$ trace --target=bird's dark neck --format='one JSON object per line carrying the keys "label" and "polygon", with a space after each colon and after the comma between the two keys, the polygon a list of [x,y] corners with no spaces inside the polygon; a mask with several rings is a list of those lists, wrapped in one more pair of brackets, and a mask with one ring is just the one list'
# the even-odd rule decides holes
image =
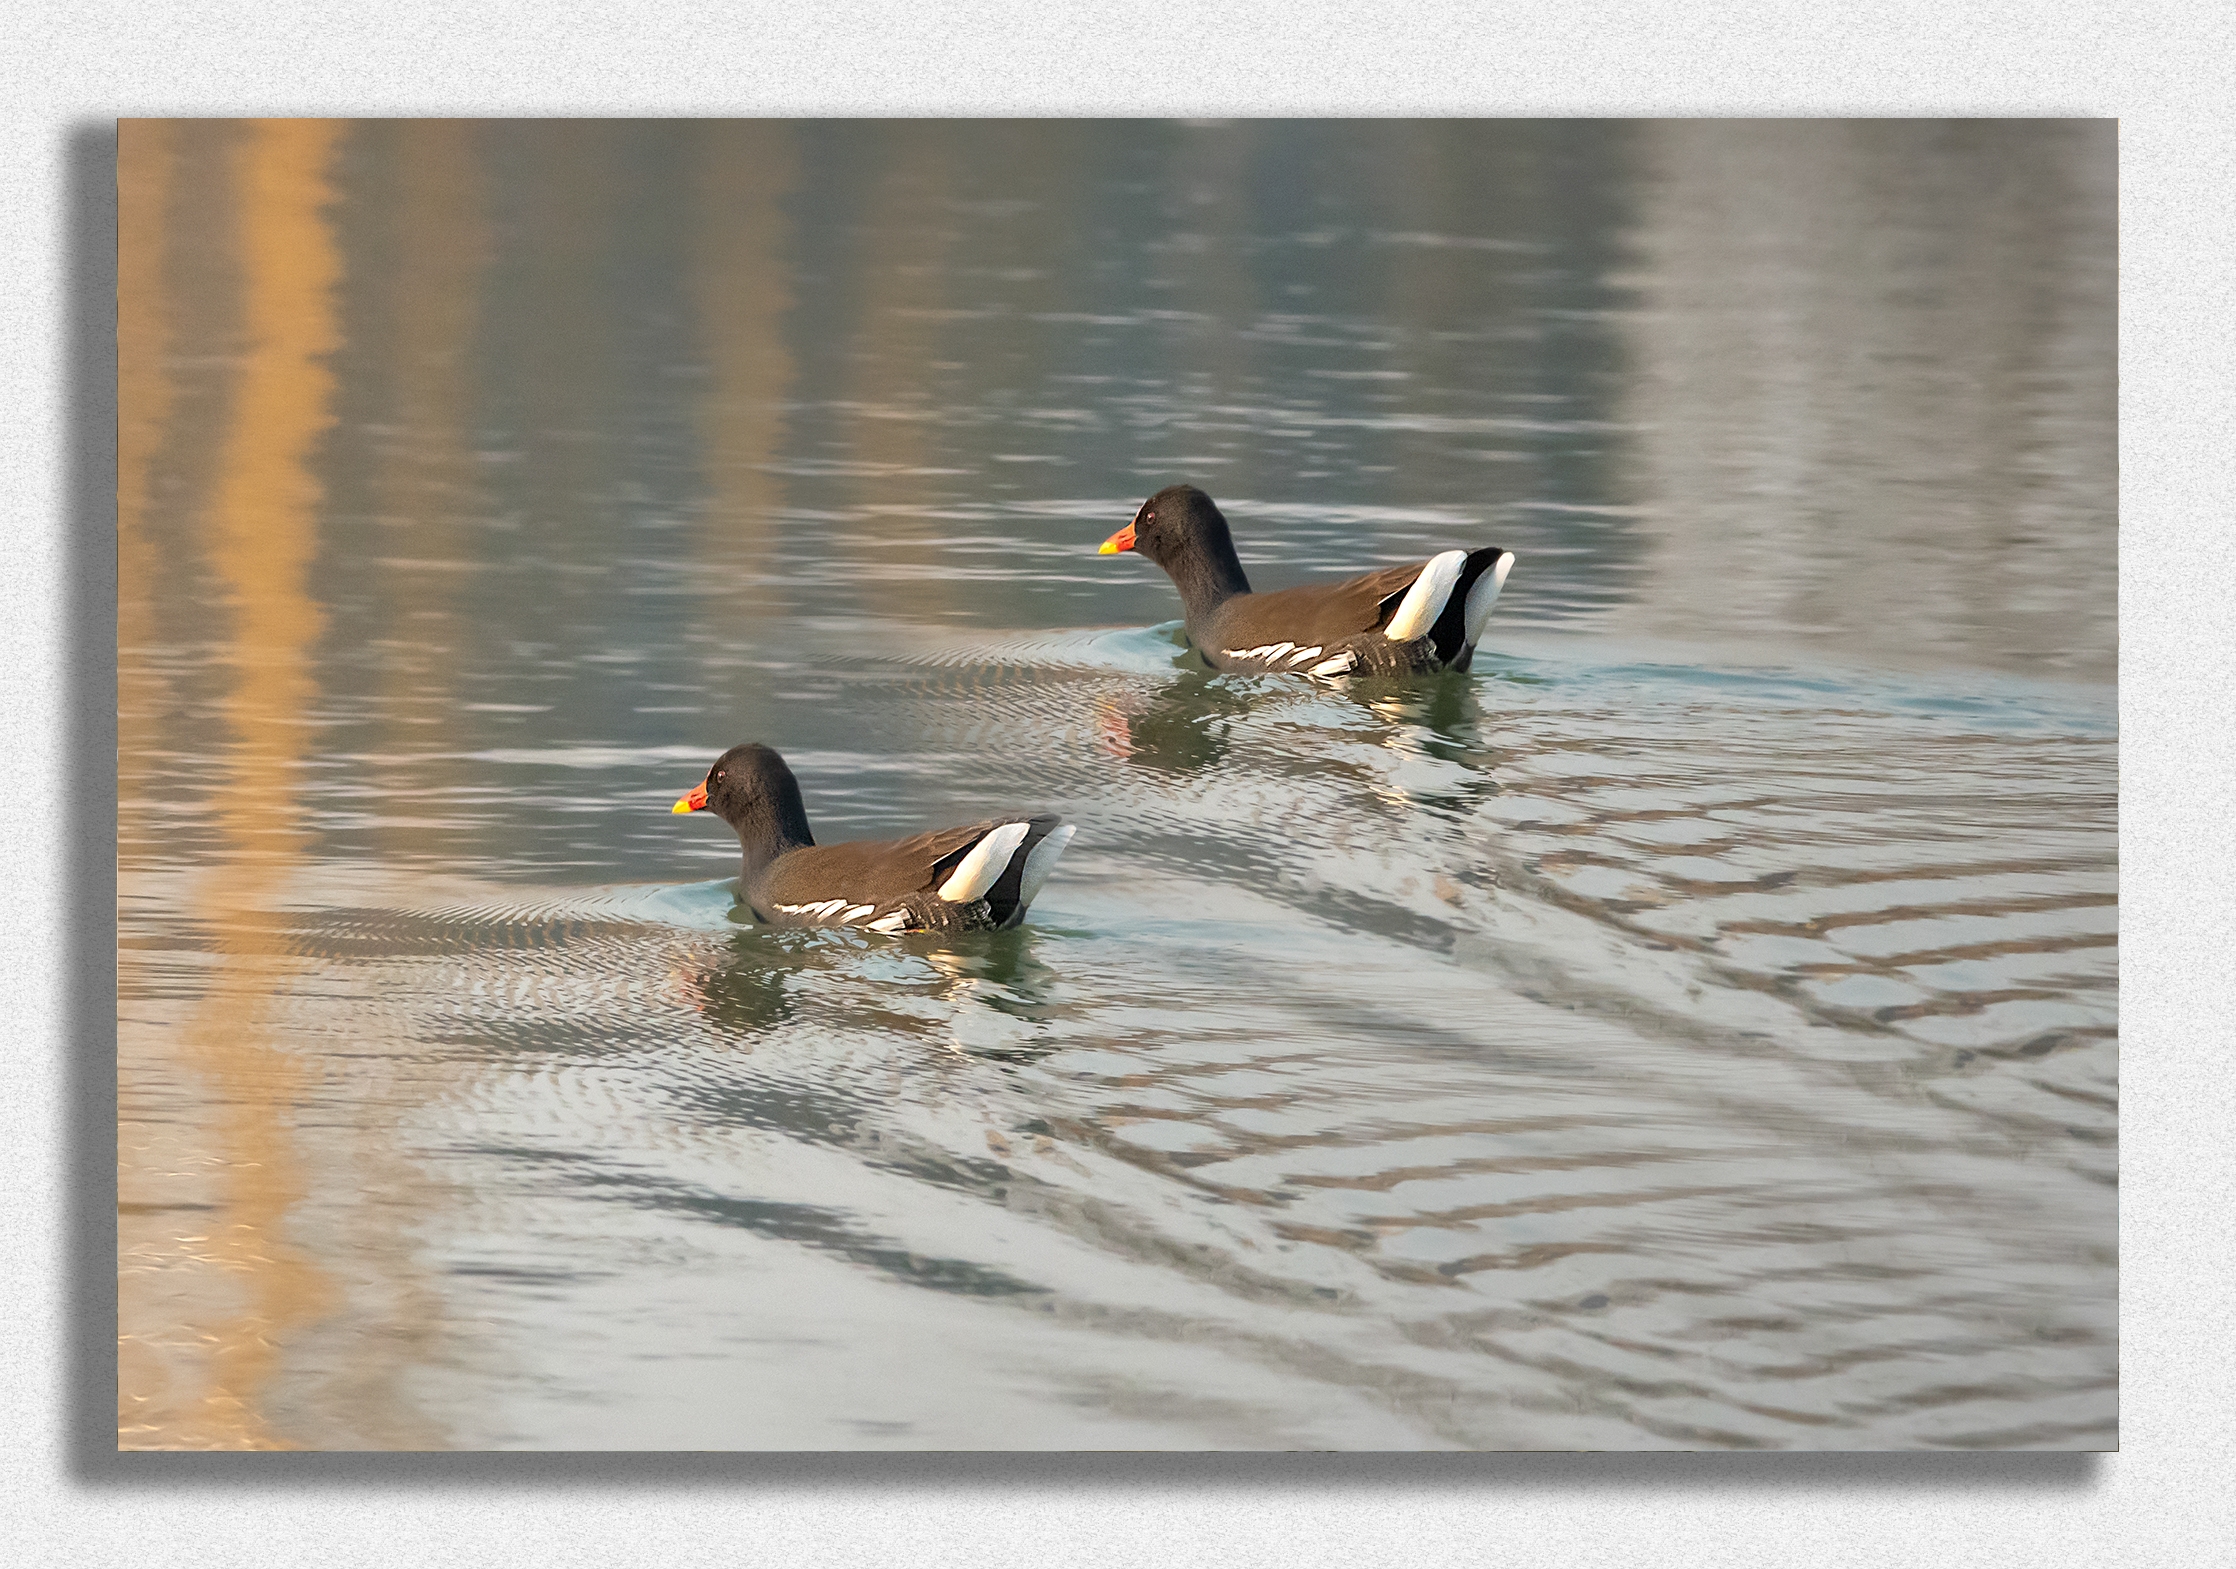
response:
{"label": "bird's dark neck", "polygon": [[815,844],[796,786],[775,792],[777,799],[757,798],[748,805],[743,815],[731,822],[740,840],[744,855],[743,876],[748,883],[777,858],[791,850]]}
{"label": "bird's dark neck", "polygon": [[1218,607],[1231,598],[1252,592],[1230,539],[1223,537],[1201,544],[1166,566],[1182,598],[1187,626],[1201,628]]}

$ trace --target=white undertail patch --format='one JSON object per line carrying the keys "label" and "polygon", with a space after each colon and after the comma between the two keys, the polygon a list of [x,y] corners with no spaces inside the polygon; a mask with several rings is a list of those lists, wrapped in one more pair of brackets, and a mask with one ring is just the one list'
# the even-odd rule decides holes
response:
{"label": "white undertail patch", "polygon": [[1426,635],[1439,617],[1465,564],[1466,552],[1455,550],[1433,556],[1408,590],[1397,611],[1384,629],[1384,635],[1392,642],[1410,642]]}
{"label": "white undertail patch", "polygon": [[1292,668],[1318,656],[1323,652],[1322,646],[1299,648],[1291,642],[1262,645],[1249,649],[1227,649],[1222,652],[1230,659],[1259,661],[1270,664],[1285,663]]}
{"label": "white undertail patch", "polygon": [[938,890],[938,897],[949,903],[967,904],[979,899],[998,879],[1018,845],[1029,830],[1029,823],[1014,822],[997,827],[981,838]]}
{"label": "white undertail patch", "polygon": [[1503,588],[1503,584],[1515,563],[1516,557],[1512,552],[1506,552],[1491,571],[1480,575],[1470,589],[1463,608],[1464,630],[1464,646],[1471,647],[1478,641]]}
{"label": "white undertail patch", "polygon": [[1052,830],[1027,855],[1021,875],[1019,911],[1029,907],[1044,885],[1056,862],[1060,858],[1075,832],[1073,825],[1063,824]]}

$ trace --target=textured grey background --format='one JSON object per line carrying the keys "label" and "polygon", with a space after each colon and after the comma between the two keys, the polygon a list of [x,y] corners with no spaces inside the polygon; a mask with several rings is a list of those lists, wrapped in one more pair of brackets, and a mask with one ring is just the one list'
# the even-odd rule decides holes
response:
{"label": "textured grey background", "polygon": [[[1112,4],[1078,16],[1050,4],[484,3],[467,16],[430,4],[122,7],[21,0],[1,22],[0,355],[5,611],[0,617],[0,718],[15,779],[0,832],[15,896],[0,907],[0,1177],[11,1256],[0,1274],[0,1509],[18,1562],[215,1564],[767,1562],[1306,1564],[2182,1564],[2211,1562],[2236,1535],[2229,1497],[2232,1039],[2231,618],[2232,132],[2225,6],[1767,3],[1715,15],[1696,4],[1410,4],[1396,23],[1332,3]],[[2071,113],[2122,118],[2123,1043],[2123,1453],[2119,1456],[1085,1457],[114,1456],[110,1405],[112,1008],[113,354],[107,311],[106,123],[119,114],[346,113],[1199,114]]]}

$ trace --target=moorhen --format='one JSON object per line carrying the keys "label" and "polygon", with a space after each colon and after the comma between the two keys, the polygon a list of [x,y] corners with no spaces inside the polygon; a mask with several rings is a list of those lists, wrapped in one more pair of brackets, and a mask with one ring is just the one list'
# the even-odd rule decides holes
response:
{"label": "moorhen", "polygon": [[888,841],[858,841],[818,846],[810,831],[796,778],[776,750],[751,742],[732,748],[714,762],[704,781],[672,806],[675,814],[711,809],[737,832],[744,854],[740,891],[758,920],[776,926],[852,927],[883,932],[925,931],[950,932],[1018,926],[1075,831],[1053,814],[994,819]]}
{"label": "moorhen", "polygon": [[1353,674],[1396,675],[1469,670],[1476,644],[1516,557],[1498,547],[1446,551],[1424,562],[1386,568],[1346,580],[1254,594],[1235,553],[1228,525],[1211,497],[1191,485],[1173,485],[1148,498],[1128,525],[1101,544],[1101,554],[1136,551],[1168,572],[1182,595],[1188,636],[1216,669],[1240,672],[1292,672],[1322,679]]}

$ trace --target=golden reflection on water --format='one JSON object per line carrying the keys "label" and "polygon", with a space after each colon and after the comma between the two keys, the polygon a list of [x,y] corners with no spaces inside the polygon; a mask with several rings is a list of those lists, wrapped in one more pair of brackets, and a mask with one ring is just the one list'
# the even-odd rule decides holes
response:
{"label": "golden reflection on water", "polygon": [[[460,708],[452,682],[457,648],[465,639],[475,580],[469,522],[481,511],[485,489],[474,445],[472,349],[483,327],[482,295],[493,253],[482,127],[466,120],[393,122],[353,133],[388,182],[389,204],[366,217],[387,224],[388,267],[364,266],[353,282],[380,325],[358,345],[388,393],[377,422],[393,435],[374,445],[367,481],[379,547],[365,589],[382,608],[381,638],[369,674],[384,754],[411,755],[425,789],[439,793],[466,781],[472,766],[455,755],[468,746],[475,714]],[[318,1401],[327,1413],[345,1413],[353,1441],[388,1448],[440,1448],[441,1431],[421,1415],[399,1375],[433,1357],[440,1305],[428,1273],[415,1259],[413,1226],[448,1197],[392,1136],[394,1115],[449,1087],[413,1060],[414,1043],[374,1015],[356,1020],[349,1039],[356,1066],[349,1093],[353,1101],[390,1110],[327,1130],[320,1165],[343,1166],[356,1190],[376,1200],[349,1206],[347,1251],[326,1251],[346,1301],[326,1337],[344,1348],[330,1359]],[[427,853],[438,830],[425,813],[398,807],[371,831],[383,862]]]}
{"label": "golden reflection on water", "polygon": [[[317,693],[310,664],[323,617],[308,588],[319,489],[306,460],[331,419],[333,379],[323,360],[340,342],[333,296],[341,259],[323,208],[340,127],[327,121],[258,123],[238,144],[230,173],[239,190],[239,257],[247,339],[206,533],[207,554],[225,591],[232,687],[220,704],[231,743],[208,811],[222,846],[190,897],[220,963],[174,1041],[177,1063],[210,1099],[205,1148],[185,1158],[213,1179],[199,1191],[207,1206],[182,1202],[177,1157],[143,1166],[152,1144],[120,1136],[119,1444],[131,1448],[289,1448],[259,1405],[287,1335],[330,1311],[336,1295],[325,1272],[284,1235],[285,1221],[307,1187],[289,1116],[303,1092],[303,1066],[274,1038],[274,995],[298,969],[261,921],[295,873],[306,838],[295,796],[308,711]],[[128,579],[150,571],[132,498],[145,492],[145,453],[162,422],[161,291],[155,282],[168,145],[161,128],[126,125],[120,138],[120,233],[133,257],[120,274],[120,430],[133,433],[120,462],[122,571]],[[130,581],[121,597],[128,603],[144,585]]]}

